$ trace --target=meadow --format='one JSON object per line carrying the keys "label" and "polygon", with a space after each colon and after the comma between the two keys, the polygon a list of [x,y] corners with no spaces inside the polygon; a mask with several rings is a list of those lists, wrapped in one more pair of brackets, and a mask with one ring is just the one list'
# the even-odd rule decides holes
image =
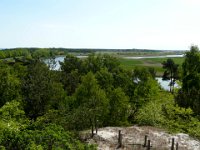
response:
{"label": "meadow", "polygon": [[[122,67],[128,69],[128,70],[132,70],[136,67],[147,67],[151,68],[150,67],[155,69],[156,71],[156,75],[158,76],[162,76],[162,75],[164,71],[164,69],[162,67],[162,62],[166,61],[169,58],[147,58],[135,59],[121,58],[123,57],[119,58],[120,62]],[[180,66],[181,66],[184,60],[184,58],[182,57],[173,57],[175,58],[170,58],[174,60],[174,62]]]}

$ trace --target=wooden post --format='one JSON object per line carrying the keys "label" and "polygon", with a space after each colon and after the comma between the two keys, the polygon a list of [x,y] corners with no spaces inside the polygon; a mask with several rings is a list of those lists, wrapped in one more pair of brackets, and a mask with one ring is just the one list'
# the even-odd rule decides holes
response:
{"label": "wooden post", "polygon": [[147,150],[150,150],[151,145],[150,144],[150,140],[148,140]]}
{"label": "wooden post", "polygon": [[119,130],[118,137],[118,147],[121,147],[122,145],[122,137],[121,130]]}
{"label": "wooden post", "polygon": [[174,150],[174,138],[172,138],[172,141],[171,150]]}
{"label": "wooden post", "polygon": [[149,136],[145,135],[144,144],[143,146],[146,147],[147,145],[147,137]]}
{"label": "wooden post", "polygon": [[179,145],[177,141],[176,146],[176,150],[178,150],[178,147]]}

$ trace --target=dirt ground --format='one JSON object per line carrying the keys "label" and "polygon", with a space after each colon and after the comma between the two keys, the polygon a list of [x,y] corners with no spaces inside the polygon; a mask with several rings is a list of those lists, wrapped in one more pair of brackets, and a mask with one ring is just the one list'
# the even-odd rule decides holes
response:
{"label": "dirt ground", "polygon": [[[200,150],[200,141],[189,136],[189,135],[181,133],[175,134],[173,135],[168,133],[161,129],[156,128],[147,126],[133,126],[131,127],[110,127],[100,128],[93,138],[86,138],[86,133],[88,135],[89,135],[88,131],[84,133],[85,135],[84,135],[86,142],[93,144],[97,144],[98,146],[98,150],[113,150],[117,149],[122,150],[146,150],[147,148],[148,147],[144,147],[145,135],[147,135],[147,140],[150,140],[152,150],[170,150],[171,148],[172,142],[172,138],[174,138],[174,150],[176,149],[177,142],[178,144],[178,150]],[[121,130],[122,138],[122,146],[120,147],[119,148],[118,139],[119,130]]]}

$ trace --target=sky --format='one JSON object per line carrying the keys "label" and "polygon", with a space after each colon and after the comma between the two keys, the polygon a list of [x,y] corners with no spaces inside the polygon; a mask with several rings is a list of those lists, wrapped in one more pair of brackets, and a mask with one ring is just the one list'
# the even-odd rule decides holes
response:
{"label": "sky", "polygon": [[75,48],[115,48],[120,49],[133,48],[150,49],[173,50],[187,50],[192,45],[200,45],[200,0],[0,0],[0,48],[31,47],[52,47]]}

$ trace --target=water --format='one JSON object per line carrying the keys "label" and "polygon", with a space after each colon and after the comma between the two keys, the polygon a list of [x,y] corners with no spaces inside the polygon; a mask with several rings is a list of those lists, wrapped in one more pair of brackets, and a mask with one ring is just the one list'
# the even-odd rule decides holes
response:
{"label": "water", "polygon": [[[183,57],[183,55],[167,55],[163,56],[151,56],[135,57],[125,57],[123,58],[131,59],[135,59],[150,58],[164,58],[168,57],[166,58],[173,57]],[[163,81],[161,77],[157,77],[156,79],[163,89],[169,91],[170,87],[169,86],[170,81]],[[57,70],[60,70],[60,63],[58,62],[63,62],[65,57],[66,56],[59,56],[55,58],[56,64],[55,68],[53,69]],[[85,58],[88,56],[76,56],[79,58]],[[178,84],[175,83],[175,87],[178,87]],[[45,61],[47,63],[48,61],[49,60]]]}
{"label": "water", "polygon": [[[133,56],[129,57],[124,57],[122,58],[129,59],[136,59],[151,58],[169,58],[178,57],[182,57],[185,55],[166,55],[162,56],[145,56],[137,57]],[[66,56],[59,56],[55,58],[56,63],[56,67],[55,70],[59,70],[60,69],[60,65],[59,62],[63,62],[65,57]],[[85,58],[89,56],[87,56],[76,56],[79,58]]]}
{"label": "water", "polygon": [[[170,89],[170,85],[169,87],[170,80],[166,81],[161,79],[163,78],[159,77],[156,77],[156,79],[163,89],[169,91]],[[179,86],[176,82],[174,86],[176,88],[178,88]]]}
{"label": "water", "polygon": [[65,56],[60,56],[55,58],[56,65],[55,70],[60,70],[60,63],[58,62],[64,62],[64,60]]}
{"label": "water", "polygon": [[156,56],[143,56],[139,57],[139,56],[134,57],[136,56],[127,57],[123,57],[123,58],[128,59],[137,59],[150,58],[170,58],[181,57],[185,56],[182,54],[180,55],[170,55]]}

